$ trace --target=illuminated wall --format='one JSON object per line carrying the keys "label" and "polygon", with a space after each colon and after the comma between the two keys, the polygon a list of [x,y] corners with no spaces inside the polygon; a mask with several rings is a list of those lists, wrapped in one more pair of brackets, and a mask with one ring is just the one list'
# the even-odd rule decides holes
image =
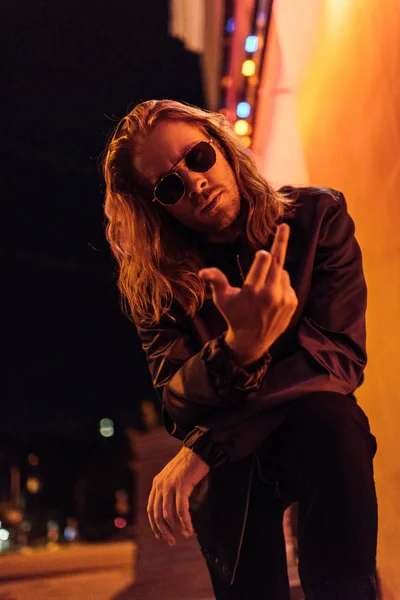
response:
{"label": "illuminated wall", "polygon": [[326,185],[343,190],[356,225],[356,233],[362,248],[369,295],[367,318],[369,363],[364,384],[357,394],[361,406],[366,410],[379,445],[375,466],[380,516],[378,565],[382,579],[385,600],[398,600],[400,596],[400,394],[399,390],[400,354],[400,84],[400,2],[393,0],[308,0],[299,4],[288,0],[275,0],[275,10],[260,97],[260,107],[254,143],[260,166],[266,176],[277,185],[288,182]]}

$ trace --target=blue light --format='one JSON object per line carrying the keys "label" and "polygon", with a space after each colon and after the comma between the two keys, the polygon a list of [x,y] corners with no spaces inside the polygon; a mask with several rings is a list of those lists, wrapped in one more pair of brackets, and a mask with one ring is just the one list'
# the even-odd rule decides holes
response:
{"label": "blue light", "polygon": [[250,104],[247,102],[240,102],[237,106],[236,112],[238,117],[241,118],[246,118],[250,115],[251,109]]}
{"label": "blue light", "polygon": [[235,22],[233,17],[230,17],[226,23],[225,30],[228,33],[233,33],[235,30]]}
{"label": "blue light", "polygon": [[257,36],[251,35],[246,38],[245,44],[245,48],[246,52],[251,53],[253,53],[257,51],[258,47],[258,40]]}

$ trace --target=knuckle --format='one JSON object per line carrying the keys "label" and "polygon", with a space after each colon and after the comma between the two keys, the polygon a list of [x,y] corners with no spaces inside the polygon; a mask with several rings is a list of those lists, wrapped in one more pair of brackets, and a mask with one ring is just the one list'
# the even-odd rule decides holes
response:
{"label": "knuckle", "polygon": [[269,303],[274,303],[276,300],[276,293],[274,287],[270,285],[264,287],[263,292],[263,299]]}
{"label": "knuckle", "polygon": [[282,295],[279,290],[277,286],[274,286],[269,289],[268,294],[268,299],[271,305],[278,307],[280,304],[282,299]]}
{"label": "knuckle", "polygon": [[256,297],[256,291],[254,285],[250,283],[245,283],[242,288],[242,292],[247,296],[247,300],[250,300]]}
{"label": "knuckle", "polygon": [[294,308],[297,307],[298,303],[298,299],[294,291],[292,291],[288,293],[286,297],[286,301],[287,305]]}

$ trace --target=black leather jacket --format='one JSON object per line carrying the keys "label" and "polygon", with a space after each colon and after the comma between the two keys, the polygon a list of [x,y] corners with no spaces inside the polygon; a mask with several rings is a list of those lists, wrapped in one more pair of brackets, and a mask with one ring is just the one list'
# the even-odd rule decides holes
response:
{"label": "black leather jacket", "polygon": [[[287,188],[283,189],[297,198],[281,220],[290,224],[291,232],[285,265],[298,298],[298,307],[287,330],[272,346],[268,355],[249,368],[243,369],[236,365],[222,342],[226,324],[211,301],[207,301],[194,319],[188,318],[178,306],[171,309],[175,322],[167,316],[156,326],[148,328],[137,327],[146,355],[154,386],[162,398],[164,419],[167,430],[204,459],[211,467],[203,500],[191,513],[203,553],[210,564],[225,580],[232,582],[235,575],[246,518],[251,484],[257,452],[264,440],[282,423],[296,398],[318,391],[333,391],[348,395],[353,393],[361,383],[366,362],[365,334],[366,287],[363,273],[361,252],[354,236],[354,224],[347,211],[345,199],[341,193],[327,188]],[[205,258],[208,265],[222,268],[232,285],[240,285],[250,266],[254,256],[248,249],[231,244],[209,246]],[[225,509],[229,502],[231,519],[224,519]],[[270,249],[271,240],[266,240],[265,248]]]}

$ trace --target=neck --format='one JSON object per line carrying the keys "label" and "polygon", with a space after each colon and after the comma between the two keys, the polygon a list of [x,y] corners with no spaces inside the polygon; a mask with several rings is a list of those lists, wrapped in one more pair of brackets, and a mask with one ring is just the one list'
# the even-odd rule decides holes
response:
{"label": "neck", "polygon": [[205,237],[206,241],[210,243],[225,243],[234,242],[240,235],[240,231],[239,227],[235,226],[236,228],[230,227],[218,232],[207,234]]}
{"label": "neck", "polygon": [[204,235],[204,237],[208,242],[213,243],[225,243],[234,242],[242,233],[246,231],[247,211],[242,209],[239,215],[236,219],[231,225],[220,231],[210,232]]}

